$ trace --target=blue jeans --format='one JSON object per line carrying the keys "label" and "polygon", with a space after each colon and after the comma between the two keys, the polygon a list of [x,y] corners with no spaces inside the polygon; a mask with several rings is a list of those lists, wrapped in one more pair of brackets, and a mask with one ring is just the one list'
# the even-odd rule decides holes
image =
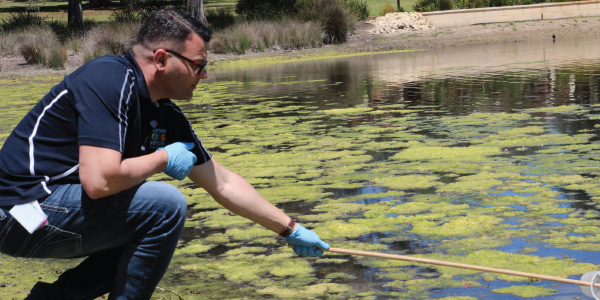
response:
{"label": "blue jeans", "polygon": [[45,226],[30,234],[4,210],[0,209],[0,252],[14,257],[59,258],[89,257],[75,268],[65,272],[52,284],[40,283],[36,285],[27,299],[61,299],[49,295],[59,295],[64,299],[93,299],[110,292],[109,299],[149,299],[167,269],[175,249],[184,224],[187,206],[186,199],[175,186],[159,182],[145,182],[139,186],[112,196],[99,199],[90,199],[78,184],[61,186],[41,203],[41,207],[48,216],[49,225]]}

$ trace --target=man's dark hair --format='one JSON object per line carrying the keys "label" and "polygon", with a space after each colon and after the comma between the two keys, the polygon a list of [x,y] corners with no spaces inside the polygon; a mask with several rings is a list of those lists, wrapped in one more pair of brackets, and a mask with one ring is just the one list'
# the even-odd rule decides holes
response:
{"label": "man's dark hair", "polygon": [[206,26],[190,15],[178,9],[161,9],[148,17],[144,22],[140,29],[138,36],[137,43],[151,49],[155,44],[170,43],[174,47],[181,49],[190,33],[194,32],[200,36],[205,43],[209,42],[213,33],[212,29]]}

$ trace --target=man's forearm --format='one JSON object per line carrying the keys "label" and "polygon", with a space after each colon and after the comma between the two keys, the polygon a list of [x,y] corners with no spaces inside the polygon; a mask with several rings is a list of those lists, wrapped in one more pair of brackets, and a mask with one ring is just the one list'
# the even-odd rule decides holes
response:
{"label": "man's forearm", "polygon": [[213,160],[206,163],[206,166],[197,166],[190,175],[190,178],[197,184],[205,189],[222,206],[236,214],[251,220],[274,232],[279,233],[284,230],[289,223],[290,219],[285,213],[262,197],[255,188],[250,185],[243,177],[226,169]]}
{"label": "man's forearm", "polygon": [[237,174],[231,172],[229,181],[220,194],[213,197],[223,206],[233,212],[241,216],[249,219],[279,234],[285,227],[289,223],[290,219],[285,213],[262,197],[247,181]]}
{"label": "man's forearm", "polygon": [[88,196],[95,199],[113,195],[133,187],[141,183],[149,177],[165,169],[168,157],[165,151],[158,151],[148,155],[121,160],[121,155],[118,151],[102,148],[87,146],[80,146],[80,165],[79,174],[81,183]]}

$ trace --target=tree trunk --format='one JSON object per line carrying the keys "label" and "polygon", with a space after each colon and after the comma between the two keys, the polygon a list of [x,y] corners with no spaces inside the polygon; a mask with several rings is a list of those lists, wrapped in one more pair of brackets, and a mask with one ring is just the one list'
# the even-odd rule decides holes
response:
{"label": "tree trunk", "polygon": [[189,12],[193,17],[197,19],[201,22],[206,25],[208,24],[205,13],[203,0],[188,0],[188,6]]}
{"label": "tree trunk", "polygon": [[69,0],[68,3],[68,27],[71,29],[79,29],[83,27],[82,1],[80,0]]}

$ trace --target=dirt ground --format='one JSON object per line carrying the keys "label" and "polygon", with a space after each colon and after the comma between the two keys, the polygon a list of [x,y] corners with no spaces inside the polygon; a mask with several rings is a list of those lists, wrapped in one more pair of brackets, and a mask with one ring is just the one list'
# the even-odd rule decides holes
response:
{"label": "dirt ground", "polygon": [[[583,38],[600,37],[600,17],[588,17],[586,18],[574,18],[504,23],[495,23],[449,28],[438,28],[430,30],[416,31],[405,31],[392,34],[378,35],[368,33],[369,29],[373,26],[364,22],[357,23],[347,42],[340,45],[326,45],[318,48],[291,50],[268,50],[264,52],[248,52],[243,55],[209,53],[209,60],[217,62],[235,59],[247,59],[269,57],[312,55],[334,51],[347,52],[373,52],[410,49],[426,49],[464,45],[474,45],[496,43],[510,43],[535,40],[552,39],[554,35],[557,40],[565,38]],[[63,75],[69,73],[83,63],[82,55],[70,53],[64,70],[52,70],[39,66],[26,65],[24,59],[20,57],[0,57],[0,78],[6,78],[51,75]]]}

